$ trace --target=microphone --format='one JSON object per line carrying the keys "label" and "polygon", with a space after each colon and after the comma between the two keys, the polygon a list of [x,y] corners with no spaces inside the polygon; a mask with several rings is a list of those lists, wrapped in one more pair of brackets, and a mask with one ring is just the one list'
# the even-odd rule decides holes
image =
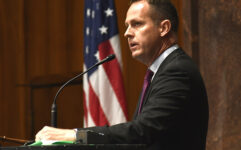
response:
{"label": "microphone", "polygon": [[86,73],[88,72],[95,67],[96,67],[102,64],[112,60],[116,57],[114,56],[116,55],[112,54],[108,56],[102,60],[98,62],[89,68],[85,71],[77,75],[66,82],[60,87],[55,96],[54,99],[51,109],[51,126],[53,127],[57,127],[57,108],[56,101],[57,97],[64,87],[70,83],[71,82],[80,77]]}

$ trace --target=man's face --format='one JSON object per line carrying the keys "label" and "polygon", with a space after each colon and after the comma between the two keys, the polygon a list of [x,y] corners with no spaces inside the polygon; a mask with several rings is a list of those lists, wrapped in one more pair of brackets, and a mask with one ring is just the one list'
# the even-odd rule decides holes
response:
{"label": "man's face", "polygon": [[150,16],[151,15],[150,11],[150,7],[147,2],[143,1],[139,1],[132,4],[129,9],[127,13],[125,23],[127,27],[126,31],[124,35],[128,40],[129,45],[132,55],[133,58],[135,58],[148,66],[153,62],[155,58],[159,55],[159,51],[162,45],[160,33],[160,29],[159,25],[154,22]]}

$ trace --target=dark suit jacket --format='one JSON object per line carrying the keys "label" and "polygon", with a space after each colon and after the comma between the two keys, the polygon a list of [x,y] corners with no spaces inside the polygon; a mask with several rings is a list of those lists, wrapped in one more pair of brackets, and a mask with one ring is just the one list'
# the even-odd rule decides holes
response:
{"label": "dark suit jacket", "polygon": [[198,69],[189,56],[187,56],[183,50],[179,49],[173,52],[164,60],[153,79],[151,84],[144,99],[144,103],[140,114],[135,116],[133,120],[129,122],[115,125],[113,126],[96,127],[88,128],[96,132],[104,133],[108,138],[109,143],[142,143],[147,144],[148,149],[153,150],[204,150],[205,147],[208,123],[208,102],[205,87],[201,76]]}

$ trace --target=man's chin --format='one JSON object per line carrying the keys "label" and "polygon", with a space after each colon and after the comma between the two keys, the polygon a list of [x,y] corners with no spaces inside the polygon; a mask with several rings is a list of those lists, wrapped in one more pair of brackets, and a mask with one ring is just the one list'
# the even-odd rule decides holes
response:
{"label": "man's chin", "polygon": [[137,60],[138,60],[139,56],[139,55],[132,53],[132,57]]}
{"label": "man's chin", "polygon": [[132,57],[135,59],[138,59],[138,56],[139,58],[141,54],[136,50],[137,51],[133,51],[132,53]]}
{"label": "man's chin", "polygon": [[143,60],[140,54],[136,53],[132,53],[132,57],[136,60],[142,63],[143,63]]}

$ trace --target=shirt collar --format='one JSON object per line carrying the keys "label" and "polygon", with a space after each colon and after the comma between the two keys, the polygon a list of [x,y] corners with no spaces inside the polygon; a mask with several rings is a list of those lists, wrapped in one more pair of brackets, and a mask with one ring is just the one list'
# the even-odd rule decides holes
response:
{"label": "shirt collar", "polygon": [[149,68],[152,72],[153,71],[154,74],[152,78],[152,80],[155,75],[159,67],[169,54],[170,54],[175,50],[179,48],[178,44],[176,44],[172,46],[165,50],[152,64]]}

